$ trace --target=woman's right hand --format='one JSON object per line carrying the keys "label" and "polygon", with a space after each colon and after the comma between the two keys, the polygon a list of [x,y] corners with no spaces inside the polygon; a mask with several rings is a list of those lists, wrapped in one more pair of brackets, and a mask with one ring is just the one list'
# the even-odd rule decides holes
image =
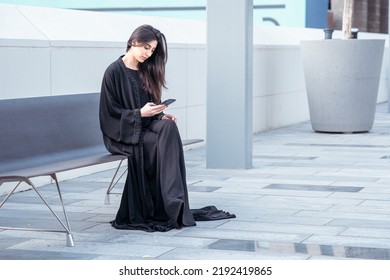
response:
{"label": "woman's right hand", "polygon": [[159,114],[164,111],[165,108],[167,108],[167,105],[162,104],[158,105],[152,102],[147,102],[141,109],[141,117],[151,117],[155,115]]}

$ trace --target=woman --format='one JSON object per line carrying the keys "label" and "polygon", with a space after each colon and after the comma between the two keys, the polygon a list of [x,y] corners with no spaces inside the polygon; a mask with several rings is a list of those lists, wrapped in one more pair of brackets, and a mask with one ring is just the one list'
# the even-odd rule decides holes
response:
{"label": "woman", "polygon": [[167,60],[167,46],[165,37],[160,31],[149,25],[142,25],[136,29],[128,40],[126,54],[120,57],[109,66],[104,74],[101,91],[100,110],[100,120],[104,142],[108,150],[114,154],[124,154],[128,156],[128,172],[119,209],[116,216],[115,220],[111,222],[112,226],[119,229],[139,229],[147,231],[166,231],[170,229],[196,225],[194,214],[204,221],[210,219],[209,209],[199,209],[192,213],[189,207],[185,165],[181,139],[176,124],[176,119],[173,115],[162,113],[168,107],[160,102],[162,89],[166,87],[165,78],[165,67]]}

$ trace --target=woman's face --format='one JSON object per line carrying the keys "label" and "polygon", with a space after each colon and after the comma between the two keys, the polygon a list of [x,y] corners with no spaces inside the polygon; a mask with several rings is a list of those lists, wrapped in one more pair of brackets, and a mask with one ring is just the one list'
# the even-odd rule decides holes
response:
{"label": "woman's face", "polygon": [[152,40],[152,41],[145,43],[139,43],[135,42],[132,46],[131,49],[134,56],[136,60],[140,63],[142,63],[150,57],[153,53],[157,47],[158,42],[156,41],[158,40]]}

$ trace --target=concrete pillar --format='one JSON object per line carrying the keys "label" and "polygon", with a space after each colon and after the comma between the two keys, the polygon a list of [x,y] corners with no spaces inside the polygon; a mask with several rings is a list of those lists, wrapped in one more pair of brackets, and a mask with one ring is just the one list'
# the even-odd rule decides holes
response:
{"label": "concrete pillar", "polygon": [[206,164],[208,168],[248,169],[252,167],[252,93],[253,65],[252,61],[253,53],[253,0],[207,0],[207,122],[207,147]]}

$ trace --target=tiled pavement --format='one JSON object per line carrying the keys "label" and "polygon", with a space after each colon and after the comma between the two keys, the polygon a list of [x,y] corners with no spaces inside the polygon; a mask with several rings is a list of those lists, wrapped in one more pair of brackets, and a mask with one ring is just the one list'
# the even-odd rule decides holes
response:
{"label": "tiled pavement", "polygon": [[[105,203],[105,192],[114,171],[109,170],[61,182],[64,198],[74,237],[75,247],[65,247],[65,234],[28,231],[0,230],[0,259],[36,259],[40,260],[57,259],[97,259],[114,260],[137,259],[202,259],[271,259],[275,260],[312,259],[390,259],[390,115],[387,111],[387,104],[379,104],[372,132],[357,134],[330,134],[313,132],[308,122],[258,134],[253,138],[253,168],[246,170],[205,169],[205,151],[203,147],[185,151],[191,208],[197,208],[208,205],[213,205],[237,215],[235,219],[206,222],[198,222],[198,226],[164,233],[149,233],[138,231],[123,231],[112,228],[108,222],[116,215],[120,194],[111,194],[109,204]],[[0,225],[51,227],[59,228],[58,224],[41,204],[32,190],[15,194],[0,210]],[[49,202],[59,206],[54,184],[39,188]],[[123,182],[113,190],[120,192]]]}

